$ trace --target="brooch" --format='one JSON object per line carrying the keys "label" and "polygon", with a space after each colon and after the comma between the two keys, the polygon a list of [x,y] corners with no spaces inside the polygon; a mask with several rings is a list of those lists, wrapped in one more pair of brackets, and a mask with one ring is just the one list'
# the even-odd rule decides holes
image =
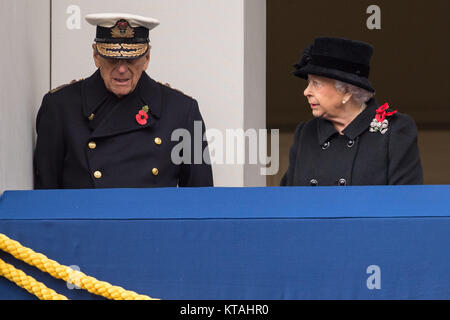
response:
{"label": "brooch", "polygon": [[136,115],[136,120],[138,124],[142,125],[142,126],[147,124],[149,116],[148,117],[149,108],[148,106],[144,106]]}
{"label": "brooch", "polygon": [[390,108],[389,107],[388,103],[385,103],[385,104],[377,109],[375,118],[373,119],[370,125],[370,132],[379,132],[384,135],[388,130],[389,122],[386,118],[386,117],[394,115],[397,111],[397,110],[390,112],[386,111]]}

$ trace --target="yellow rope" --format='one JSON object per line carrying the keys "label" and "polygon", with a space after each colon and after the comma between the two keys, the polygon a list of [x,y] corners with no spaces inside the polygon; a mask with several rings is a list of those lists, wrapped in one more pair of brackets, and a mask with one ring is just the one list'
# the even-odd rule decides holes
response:
{"label": "yellow rope", "polygon": [[66,297],[57,293],[53,290],[47,287],[42,283],[37,281],[33,278],[27,275],[21,270],[17,269],[13,266],[7,263],[0,259],[0,275],[15,283],[20,287],[23,288],[32,294],[33,294],[42,300],[68,300]]}
{"label": "yellow rope", "polygon": [[43,254],[34,252],[32,249],[24,247],[20,243],[9,238],[5,235],[0,233],[0,249],[8,253],[30,265],[36,267],[42,271],[48,273],[54,277],[66,281],[75,282],[72,280],[76,279],[76,285],[94,294],[102,296],[109,299],[120,300],[157,300],[145,295],[141,295],[134,292],[126,290],[120,287],[112,285],[106,282],[100,281],[81,272],[74,270],[67,266],[62,265],[55,261],[48,258]]}

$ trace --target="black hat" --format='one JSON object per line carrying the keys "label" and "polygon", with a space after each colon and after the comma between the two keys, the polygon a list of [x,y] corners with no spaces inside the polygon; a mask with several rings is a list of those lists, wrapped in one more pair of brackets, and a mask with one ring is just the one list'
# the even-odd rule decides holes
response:
{"label": "black hat", "polygon": [[313,44],[308,46],[303,53],[301,60],[293,66],[297,69],[292,74],[307,80],[309,74],[326,77],[342,81],[365,89],[371,92],[375,92],[368,79],[370,71],[370,60],[373,54],[373,47],[367,43],[340,38],[326,37],[321,37],[315,39]]}
{"label": "black hat", "polygon": [[117,13],[103,13],[99,14],[91,14],[86,16],[86,20],[91,24],[97,27],[95,42],[98,53],[102,56],[107,58],[128,59],[138,58],[146,54],[149,48],[149,31],[159,25],[159,21],[154,19],[136,15]]}

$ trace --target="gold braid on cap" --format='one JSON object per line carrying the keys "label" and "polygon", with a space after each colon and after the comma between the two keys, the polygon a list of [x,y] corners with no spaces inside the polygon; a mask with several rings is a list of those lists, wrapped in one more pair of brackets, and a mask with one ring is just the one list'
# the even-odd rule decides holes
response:
{"label": "gold braid on cap", "polygon": [[133,44],[129,44],[121,43],[123,44],[101,43],[96,44],[97,49],[102,56],[118,58],[116,57],[137,57],[141,56],[145,54],[148,48],[148,43]]}

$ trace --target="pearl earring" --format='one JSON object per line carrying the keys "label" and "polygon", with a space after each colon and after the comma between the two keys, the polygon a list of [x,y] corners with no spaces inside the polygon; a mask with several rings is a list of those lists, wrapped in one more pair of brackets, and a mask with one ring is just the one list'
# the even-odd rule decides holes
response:
{"label": "pearl earring", "polygon": [[345,104],[346,104],[346,101],[344,99],[342,103]]}

